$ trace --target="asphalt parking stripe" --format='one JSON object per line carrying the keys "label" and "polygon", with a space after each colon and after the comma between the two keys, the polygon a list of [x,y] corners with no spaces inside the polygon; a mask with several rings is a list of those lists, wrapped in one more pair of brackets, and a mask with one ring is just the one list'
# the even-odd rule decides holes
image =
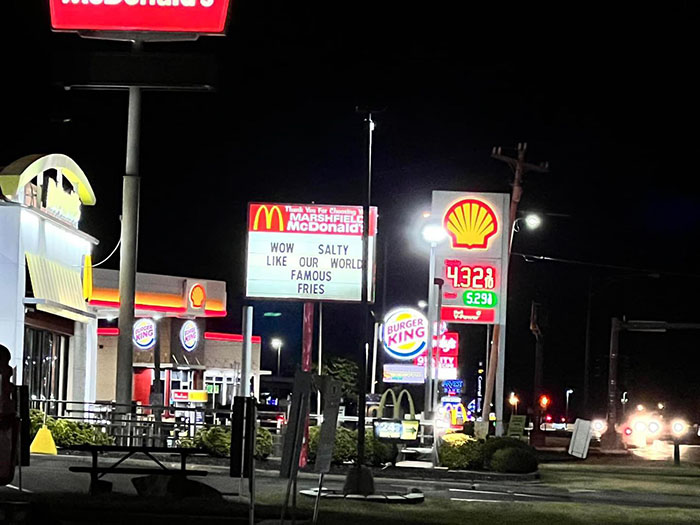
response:
{"label": "asphalt parking stripe", "polygon": [[500,491],[491,491],[472,489],[468,489],[450,488],[449,491],[452,492],[462,492],[480,494],[486,494],[503,495],[507,496],[512,493]]}
{"label": "asphalt parking stripe", "polygon": [[449,498],[453,501],[471,502],[490,503],[500,503],[503,501],[499,500],[489,500],[485,499],[467,498]]}
{"label": "asphalt parking stripe", "polygon": [[[7,487],[15,490],[20,491],[19,487],[13,486],[15,485],[8,484]],[[22,492],[32,493],[34,492],[28,489],[24,488],[23,487]]]}

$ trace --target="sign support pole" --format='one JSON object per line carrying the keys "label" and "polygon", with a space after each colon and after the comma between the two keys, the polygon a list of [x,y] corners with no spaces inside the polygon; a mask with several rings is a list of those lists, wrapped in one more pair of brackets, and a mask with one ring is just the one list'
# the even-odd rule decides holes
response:
{"label": "sign support pole", "polygon": [[373,353],[372,358],[372,364],[370,384],[370,390],[371,394],[375,394],[377,381],[376,380],[377,359],[378,343],[378,337],[379,323],[375,321],[374,326]]}
{"label": "sign support pole", "polygon": [[[317,372],[319,376],[323,376],[322,361],[322,342],[323,344],[322,336],[323,314],[323,302],[319,302],[319,318],[318,341],[318,370]],[[317,423],[319,426],[322,422],[321,409],[322,411],[321,394],[320,388],[317,392]]]}
{"label": "sign support pole", "polygon": [[[135,291],[137,262],[140,185],[139,165],[141,110],[141,87],[130,86],[129,94],[126,163],[126,168],[123,183],[119,285],[119,322],[120,332],[118,338],[116,392],[117,412],[129,413],[133,395],[133,354],[132,335],[135,312]],[[142,46],[142,41],[133,41],[133,53],[140,53]]]}
{"label": "sign support pole", "polygon": [[[303,312],[302,354],[302,358],[301,365],[304,372],[311,372],[312,356],[313,330],[314,320],[314,303],[308,301],[304,303]],[[303,467],[307,465],[309,433],[309,417],[307,413],[304,423],[304,439],[301,452],[301,456],[299,460],[299,466]]]}
{"label": "sign support pole", "polygon": [[253,324],[253,306],[244,306],[242,318],[243,320],[243,340],[242,355],[241,378],[239,389],[239,395],[242,397],[250,397],[251,393],[250,389],[251,371],[252,342]]}

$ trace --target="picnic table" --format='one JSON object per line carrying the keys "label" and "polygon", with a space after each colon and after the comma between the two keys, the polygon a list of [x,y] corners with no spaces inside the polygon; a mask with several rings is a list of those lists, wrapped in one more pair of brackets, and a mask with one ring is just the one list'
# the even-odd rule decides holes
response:
{"label": "picnic table", "polygon": [[[92,457],[92,466],[72,466],[68,469],[73,472],[89,473],[91,478],[90,493],[93,494],[99,491],[100,478],[108,474],[151,475],[182,476],[206,476],[208,471],[187,469],[187,457],[201,452],[201,450],[194,448],[164,447],[132,446],[106,445],[75,445],[70,447],[71,450],[91,452]],[[125,461],[137,454],[143,454],[156,464],[157,468],[150,467],[121,466]],[[170,468],[153,455],[159,453],[175,454],[180,456],[180,468]],[[108,465],[99,465],[98,459],[102,453],[117,453],[122,455],[116,461]]]}

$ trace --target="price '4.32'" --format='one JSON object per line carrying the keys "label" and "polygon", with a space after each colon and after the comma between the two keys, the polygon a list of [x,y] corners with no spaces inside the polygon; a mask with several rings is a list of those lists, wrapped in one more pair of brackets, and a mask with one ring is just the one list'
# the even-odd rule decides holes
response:
{"label": "price '4.32'", "polygon": [[461,288],[490,290],[495,288],[495,280],[496,270],[493,266],[475,265],[462,265],[461,261],[457,260],[445,260],[445,272],[446,278],[454,288]]}

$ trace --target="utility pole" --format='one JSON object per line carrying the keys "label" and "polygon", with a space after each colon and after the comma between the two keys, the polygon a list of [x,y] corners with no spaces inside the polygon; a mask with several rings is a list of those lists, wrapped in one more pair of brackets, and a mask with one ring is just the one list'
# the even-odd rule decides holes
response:
{"label": "utility pole", "polygon": [[[531,304],[531,310],[530,329],[536,340],[535,361],[535,365],[533,387],[533,405],[537,403],[542,393],[543,361],[543,342],[544,337],[542,329],[546,324],[546,320],[543,317],[543,309],[541,305],[533,301]],[[530,436],[530,443],[532,446],[545,444],[545,436],[540,429],[541,419],[541,412],[533,406],[533,429]]]}
{"label": "utility pole", "polygon": [[[497,323],[494,327],[490,359],[485,391],[484,406],[487,421],[490,411],[490,406],[495,384],[495,404],[497,424],[496,435],[503,435],[503,418],[505,359],[505,329],[506,325],[505,320],[502,325]],[[525,161],[527,143],[519,143],[517,147],[517,154],[515,158],[504,155],[502,147],[494,147],[491,157],[506,163],[514,170],[514,178],[510,209],[510,226],[507,232],[511,233],[517,216],[517,210],[523,194],[522,180],[525,173],[532,171],[543,173],[549,172],[547,162],[536,165]],[[509,258],[512,247],[509,243]]]}

